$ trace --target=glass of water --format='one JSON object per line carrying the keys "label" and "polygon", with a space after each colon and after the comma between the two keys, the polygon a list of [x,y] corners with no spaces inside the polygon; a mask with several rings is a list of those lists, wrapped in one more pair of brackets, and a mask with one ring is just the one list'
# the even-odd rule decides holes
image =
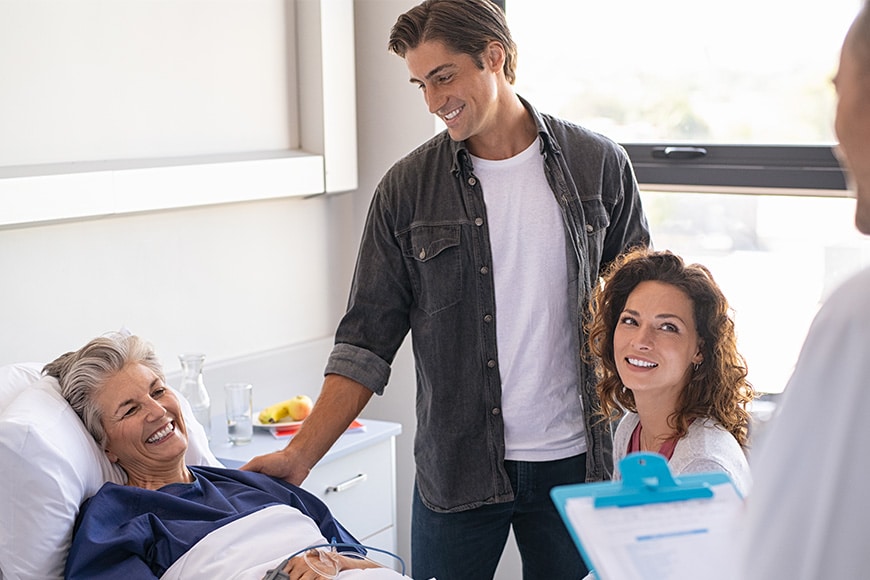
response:
{"label": "glass of water", "polygon": [[251,441],[253,434],[253,425],[252,384],[240,382],[238,383],[226,383],[225,388],[225,397],[228,439],[234,445],[244,445]]}

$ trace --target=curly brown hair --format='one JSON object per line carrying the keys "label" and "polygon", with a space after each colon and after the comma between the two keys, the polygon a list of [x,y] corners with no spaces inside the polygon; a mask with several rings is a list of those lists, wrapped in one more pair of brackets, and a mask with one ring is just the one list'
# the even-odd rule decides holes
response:
{"label": "curly brown hair", "polygon": [[712,419],[731,433],[743,447],[747,447],[750,416],[748,405],[755,396],[754,388],[747,380],[747,367],[744,359],[737,349],[736,333],[728,302],[707,268],[699,264],[686,265],[682,258],[670,252],[640,248],[625,252],[607,268],[600,283],[593,291],[587,327],[589,352],[593,355],[598,379],[597,391],[600,402],[599,414],[606,420],[617,420],[626,411],[637,411],[633,393],[623,385],[617,371],[613,343],[615,328],[629,296],[637,285],[645,281],[657,281],[681,289],[692,301],[696,330],[700,339],[703,362],[692,375],[689,385],[682,391],[675,411],[668,420],[678,437],[683,437],[694,419]]}

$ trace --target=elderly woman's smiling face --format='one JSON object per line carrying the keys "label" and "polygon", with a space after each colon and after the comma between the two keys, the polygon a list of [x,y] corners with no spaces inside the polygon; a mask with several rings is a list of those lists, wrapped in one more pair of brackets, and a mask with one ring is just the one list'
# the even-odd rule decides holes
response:
{"label": "elderly woman's smiling face", "polygon": [[146,477],[182,465],[188,442],[186,430],[179,402],[175,396],[152,370],[140,364],[130,363],[108,380],[95,394],[94,403],[100,408],[102,424],[106,433],[105,446],[109,459],[120,464],[131,478]]}

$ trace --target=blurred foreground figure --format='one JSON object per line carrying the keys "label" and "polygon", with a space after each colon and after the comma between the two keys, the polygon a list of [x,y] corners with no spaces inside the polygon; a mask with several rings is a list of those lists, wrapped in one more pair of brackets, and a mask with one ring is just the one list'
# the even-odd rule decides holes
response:
{"label": "blurred foreground figure", "polygon": [[[748,500],[748,521],[744,538],[744,569],[737,577],[745,579],[774,579],[866,578],[870,570],[870,550],[866,549],[870,531],[870,494],[866,491],[870,475],[869,431],[866,422],[870,399],[870,271],[865,269],[837,289],[827,300],[812,325],[778,411],[753,453],[751,462],[755,483]],[[863,234],[870,234],[870,9],[866,0],[845,38],[835,83],[838,96],[835,127],[840,144],[838,153],[850,179],[850,187],[857,196],[856,225]]]}

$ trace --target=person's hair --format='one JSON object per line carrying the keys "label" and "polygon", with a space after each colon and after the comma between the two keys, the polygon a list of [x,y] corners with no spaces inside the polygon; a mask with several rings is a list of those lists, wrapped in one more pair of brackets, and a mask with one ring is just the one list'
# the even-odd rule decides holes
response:
{"label": "person's hair", "polygon": [[500,7],[489,0],[426,0],[400,16],[391,30],[388,49],[404,59],[407,52],[425,42],[440,41],[453,51],[470,55],[479,69],[485,68],[482,56],[490,41],[498,41],[505,49],[505,60],[503,69],[507,82],[514,84],[516,76],[517,49],[510,32],[503,12]]}
{"label": "person's hair", "polygon": [[613,342],[615,330],[630,293],[643,281],[656,281],[673,286],[685,293],[692,303],[694,318],[703,359],[679,397],[676,410],[668,419],[678,438],[684,436],[693,419],[712,419],[733,434],[742,447],[747,445],[750,416],[747,406],[754,396],[754,389],[747,379],[747,366],[737,349],[735,329],[728,302],[707,268],[699,264],[686,265],[682,258],[668,251],[655,251],[642,248],[626,252],[608,267],[601,282],[593,291],[588,328],[589,351],[593,356],[599,381],[597,387],[601,407],[599,413],[606,419],[614,420],[622,416],[625,410],[637,412],[633,393],[623,385],[617,371]]}
{"label": "person's hair", "polygon": [[151,345],[138,336],[121,333],[110,333],[94,339],[78,350],[64,354],[46,365],[43,369],[43,373],[56,378],[60,385],[62,395],[73,408],[97,443],[101,446],[105,446],[105,433],[102,423],[102,415],[94,400],[97,392],[113,376],[130,364],[140,364],[152,370],[163,381],[164,374],[161,366]]}

